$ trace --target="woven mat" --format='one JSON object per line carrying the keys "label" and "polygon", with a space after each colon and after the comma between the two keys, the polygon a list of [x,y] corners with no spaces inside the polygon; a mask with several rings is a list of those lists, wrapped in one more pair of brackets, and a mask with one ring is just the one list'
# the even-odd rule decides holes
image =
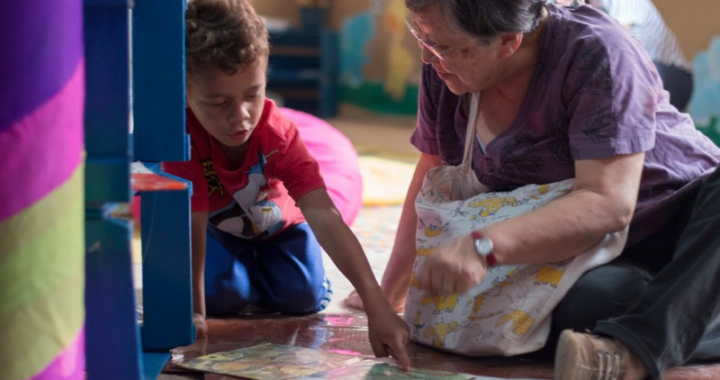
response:
{"label": "woven mat", "polygon": [[404,201],[406,193],[414,172],[415,164],[397,160],[375,156],[359,156],[359,164],[363,181],[363,206],[372,206],[401,205]]}
{"label": "woven mat", "polygon": [[[363,207],[358,217],[351,228],[363,247],[376,279],[380,282],[391,252],[398,223],[403,206],[384,206],[382,207]],[[332,283],[334,291],[333,298],[325,313],[346,313],[354,311],[342,306],[342,302],[354,288],[324,252],[324,259],[326,274]]]}

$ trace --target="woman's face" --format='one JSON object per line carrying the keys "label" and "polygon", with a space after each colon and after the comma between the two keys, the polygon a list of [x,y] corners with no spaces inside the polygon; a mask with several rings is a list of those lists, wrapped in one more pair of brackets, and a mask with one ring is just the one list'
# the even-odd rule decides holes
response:
{"label": "woman's face", "polygon": [[439,5],[431,4],[423,12],[410,15],[412,25],[417,31],[419,36],[425,43],[434,47],[436,51],[447,51],[440,59],[419,41],[422,50],[421,57],[424,63],[431,64],[453,93],[459,95],[471,92],[479,92],[497,83],[502,72],[500,53],[500,38],[496,37],[491,40],[489,45],[482,44],[478,39],[456,30],[449,22]]}

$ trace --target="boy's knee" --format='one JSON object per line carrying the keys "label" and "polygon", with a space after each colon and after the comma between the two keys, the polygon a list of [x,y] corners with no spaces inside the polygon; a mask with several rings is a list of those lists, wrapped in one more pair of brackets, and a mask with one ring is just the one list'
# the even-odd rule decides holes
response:
{"label": "boy's knee", "polygon": [[242,311],[248,303],[247,296],[242,295],[247,290],[242,286],[238,286],[238,284],[232,281],[222,280],[218,278],[210,284],[206,280],[206,291],[205,296],[206,312],[208,316],[231,316],[236,315]]}
{"label": "boy's knee", "polygon": [[270,310],[277,311],[283,314],[294,315],[302,315],[314,313],[322,310],[329,299],[328,291],[322,283],[319,285],[304,284],[304,286],[294,286],[290,285],[281,292],[271,296],[266,302],[266,307]]}
{"label": "boy's knee", "polygon": [[247,304],[245,300],[240,298],[237,294],[231,295],[229,294],[224,296],[220,295],[206,296],[206,312],[208,316],[218,317],[231,316],[237,315],[239,313],[244,309]]}

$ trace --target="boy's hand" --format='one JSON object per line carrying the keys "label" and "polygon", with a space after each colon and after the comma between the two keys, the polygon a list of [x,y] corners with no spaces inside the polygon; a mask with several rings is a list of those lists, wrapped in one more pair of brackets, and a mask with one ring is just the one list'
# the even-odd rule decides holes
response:
{"label": "boy's hand", "polygon": [[196,336],[196,340],[207,336],[207,332],[208,328],[205,317],[202,315],[194,312],[193,317],[193,324],[195,328]]}
{"label": "boy's hand", "polygon": [[370,342],[376,357],[383,357],[390,356],[399,361],[405,371],[410,371],[410,360],[405,349],[409,341],[409,329],[406,323],[394,312],[389,307],[381,313],[368,313],[368,322]]}

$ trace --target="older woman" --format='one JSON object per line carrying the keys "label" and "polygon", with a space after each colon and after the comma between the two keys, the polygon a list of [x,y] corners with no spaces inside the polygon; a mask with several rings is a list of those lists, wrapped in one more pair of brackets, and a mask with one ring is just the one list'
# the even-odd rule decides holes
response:
{"label": "older woman", "polygon": [[[601,379],[614,373],[618,379],[660,378],[663,370],[695,357],[719,355],[720,339],[713,340],[705,333],[718,323],[719,254],[717,246],[674,249],[689,218],[699,188],[718,163],[720,150],[694,128],[691,118],[672,107],[653,64],[641,45],[606,15],[590,7],[564,8],[539,0],[405,0],[410,13],[407,24],[422,48],[423,65],[417,128],[411,141],[422,152],[403,210],[391,258],[383,279],[383,289],[397,310],[404,304],[414,260],[417,217],[413,205],[423,179],[430,168],[443,164],[454,165],[461,163],[468,118],[469,93],[481,93],[472,164],[479,180],[494,190],[506,190],[533,183],[547,183],[576,178],[572,192],[530,213],[492,225],[478,232],[493,245],[492,252],[476,252],[473,236],[467,236],[428,257],[419,277],[421,287],[434,293],[463,292],[483,280],[489,261],[505,264],[554,262],[569,258],[596,244],[604,235],[630,227],[627,246],[618,260],[584,274],[553,313],[553,331],[547,345],[554,348],[561,331],[593,329],[593,335],[563,332],[556,357],[557,379]],[[361,307],[352,297],[346,302]]]}

